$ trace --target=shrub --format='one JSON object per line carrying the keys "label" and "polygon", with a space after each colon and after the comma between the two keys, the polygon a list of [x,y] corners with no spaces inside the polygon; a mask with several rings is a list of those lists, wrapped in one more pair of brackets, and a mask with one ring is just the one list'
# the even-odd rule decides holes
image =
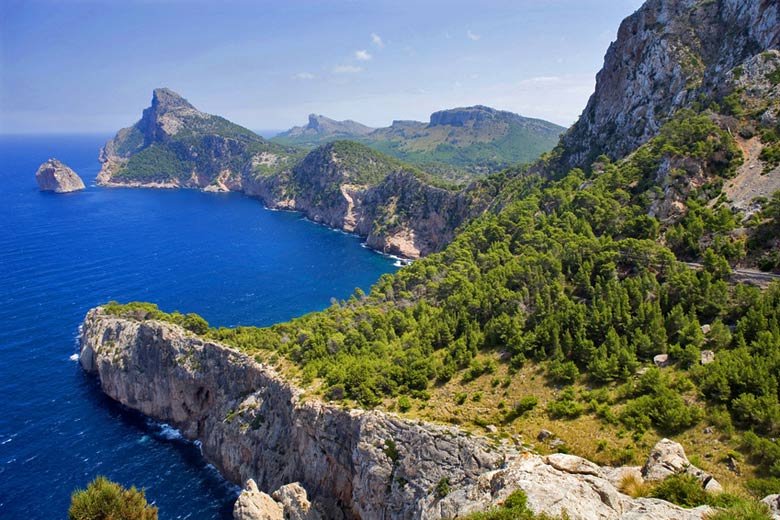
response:
{"label": "shrub", "polygon": [[756,478],[748,480],[745,486],[752,495],[761,498],[773,494],[780,494],[780,478]]}
{"label": "shrub", "polygon": [[708,520],[770,520],[773,518],[769,513],[769,509],[765,504],[758,502],[744,500],[726,508],[718,511],[708,517]]}
{"label": "shrub", "polygon": [[693,507],[708,503],[708,495],[697,478],[691,475],[673,475],[660,483],[652,491],[650,496],[668,501],[684,507]]}
{"label": "shrub", "polygon": [[626,474],[621,480],[618,488],[621,492],[634,498],[649,496],[652,490],[652,485],[644,481],[633,474]]}
{"label": "shrub", "polygon": [[411,402],[408,396],[401,396],[398,400],[398,409],[402,412],[406,412],[410,410],[411,408]]}
{"label": "shrub", "polygon": [[575,401],[575,393],[573,388],[566,388],[556,400],[548,404],[547,411],[552,418],[567,418],[572,419],[580,416],[584,411],[585,407],[581,404]]}
{"label": "shrub", "polygon": [[565,384],[573,383],[579,375],[579,371],[576,365],[570,361],[563,362],[556,360],[550,363],[548,370],[549,375],[555,382]]}
{"label": "shrub", "polygon": [[448,477],[442,477],[438,482],[435,488],[435,493],[440,499],[448,495],[450,491],[450,482]]}
{"label": "shrub", "polygon": [[134,487],[127,489],[116,483],[109,480],[102,476],[98,476],[89,484],[85,490],[77,490],[72,494],[69,516],[69,520],[158,520],[158,508],[148,504],[145,498],[143,490],[138,490]]}

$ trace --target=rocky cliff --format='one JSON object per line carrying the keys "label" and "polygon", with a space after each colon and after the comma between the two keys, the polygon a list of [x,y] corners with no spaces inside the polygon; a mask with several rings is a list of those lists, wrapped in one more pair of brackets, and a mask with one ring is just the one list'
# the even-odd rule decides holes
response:
{"label": "rocky cliff", "polygon": [[[103,392],[123,405],[178,427],[187,438],[201,440],[203,453],[231,482],[243,483],[253,479],[236,509],[241,518],[252,518],[251,511],[267,510],[279,514],[292,500],[312,508],[326,518],[398,519],[454,517],[498,505],[516,488],[526,492],[531,510],[557,515],[566,511],[574,518],[603,519],[668,518],[701,519],[708,508],[685,510],[656,499],[632,499],[615,488],[627,471],[641,476],[638,468],[603,468],[578,457],[562,454],[543,456],[525,453],[510,444],[467,435],[456,428],[410,421],[385,413],[344,409],[315,400],[280,377],[275,370],[240,352],[191,334],[175,324],[158,321],[111,315],[99,307],[88,312],[81,331],[80,366],[99,377]],[[281,504],[262,493],[286,487],[273,495]]]}
{"label": "rocky cliff", "polygon": [[473,195],[475,188],[471,187],[458,191],[435,186],[432,179],[423,172],[357,143],[346,141],[340,141],[324,145],[312,151],[294,167],[282,196],[262,197],[269,207],[291,209],[301,212],[311,220],[365,237],[367,246],[382,252],[415,258],[440,250],[451,241],[457,228],[466,220],[477,215],[486,208],[488,199]]}
{"label": "rocky cliff", "polygon": [[56,159],[52,158],[42,164],[37,171],[35,175],[40,191],[48,191],[58,193],[66,193],[85,189],[85,186],[81,178],[70,168]]}
{"label": "rocky cliff", "polygon": [[735,69],[761,52],[780,47],[780,5],[774,0],[649,0],[636,12],[621,23],[616,40],[607,51],[603,68],[597,75],[596,88],[580,118],[562,139],[561,145],[566,165],[588,167],[597,155],[604,153],[613,158],[622,158],[655,135],[660,127],[680,108],[690,106],[698,99],[723,96]]}

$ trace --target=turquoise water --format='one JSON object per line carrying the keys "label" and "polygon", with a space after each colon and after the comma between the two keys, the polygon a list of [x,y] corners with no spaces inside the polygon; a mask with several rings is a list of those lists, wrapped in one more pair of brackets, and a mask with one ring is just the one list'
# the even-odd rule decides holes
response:
{"label": "turquoise water", "polygon": [[[177,432],[121,408],[101,394],[95,381],[83,374],[71,356],[77,352],[77,328],[89,308],[108,300],[157,302],[162,309],[199,313],[213,325],[266,325],[329,306],[331,298],[346,299],[357,286],[367,290],[381,274],[394,271],[393,260],[364,249],[357,238],[307,222],[297,214],[264,210],[259,202],[236,194],[211,194],[182,190],[102,189],[91,185],[98,171],[97,151],[108,136],[0,137],[0,457],[0,519],[65,519],[72,489],[85,486],[96,474],[146,489],[147,498],[160,508],[160,519],[184,518],[203,519],[229,518],[236,493],[201,457],[196,446],[178,438]],[[34,175],[39,163],[55,156],[79,172],[88,187],[86,191],[61,195],[37,192]]]}

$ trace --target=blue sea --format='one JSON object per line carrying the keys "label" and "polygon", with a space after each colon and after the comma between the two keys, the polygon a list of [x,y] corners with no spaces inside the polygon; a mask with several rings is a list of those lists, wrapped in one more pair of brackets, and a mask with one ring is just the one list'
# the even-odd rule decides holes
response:
{"label": "blue sea", "polygon": [[[236,194],[211,194],[186,190],[107,189],[92,185],[99,168],[98,149],[109,136],[0,136],[0,519],[41,519],[66,518],[72,491],[101,474],[124,485],[145,488],[148,500],[158,505],[161,519],[229,519],[238,488],[224,481],[200,455],[197,446],[181,439],[176,431],[124,409],[101,394],[96,381],[83,373],[74,359],[78,327],[88,309],[103,302],[143,300],[158,303],[163,310],[200,313],[212,326],[267,325],[330,306],[331,298],[346,299],[357,286],[367,290],[381,274],[395,271],[394,261],[362,247],[357,238],[310,223],[294,213],[266,211],[259,202]],[[34,176],[37,166],[51,156],[60,159],[82,176],[88,189],[70,194],[39,193]]]}

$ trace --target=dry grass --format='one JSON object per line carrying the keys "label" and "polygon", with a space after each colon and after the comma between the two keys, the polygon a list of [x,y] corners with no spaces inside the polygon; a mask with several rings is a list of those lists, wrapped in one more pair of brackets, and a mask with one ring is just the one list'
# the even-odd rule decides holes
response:
{"label": "dry grass", "polygon": [[[412,398],[412,407],[402,416],[428,421],[458,425],[465,430],[493,438],[511,440],[519,447],[529,448],[543,454],[564,450],[606,466],[643,465],[653,446],[665,435],[651,430],[638,437],[618,424],[610,424],[594,415],[587,407],[583,415],[574,419],[551,419],[546,410],[547,404],[555,400],[562,390],[549,382],[542,368],[531,363],[510,376],[507,364],[499,363],[495,373],[483,375],[465,384],[460,373],[444,385],[431,388],[431,398],[426,402]],[[721,433],[714,426],[705,433],[708,424],[705,420],[689,430],[670,438],[682,444],[693,464],[715,476],[728,492],[744,495],[744,481],[754,476],[755,467],[741,461],[739,475],[729,470],[726,463],[728,452],[737,448],[737,440]],[[522,397],[530,395],[537,397],[538,403],[534,409],[511,421],[506,421],[507,414]],[[400,413],[395,399],[387,399],[379,409]],[[551,431],[553,436],[542,443],[536,439],[542,428]],[[497,354],[480,354],[479,360],[493,359],[499,361]],[[573,385],[578,395],[589,390],[585,385]],[[496,433],[488,432],[488,424],[497,427]],[[563,442],[562,446],[550,445],[551,441]],[[616,389],[612,388],[609,392],[614,395]]]}
{"label": "dry grass", "polygon": [[629,474],[622,478],[618,488],[619,491],[634,498],[649,496],[652,490],[653,486],[635,475]]}

